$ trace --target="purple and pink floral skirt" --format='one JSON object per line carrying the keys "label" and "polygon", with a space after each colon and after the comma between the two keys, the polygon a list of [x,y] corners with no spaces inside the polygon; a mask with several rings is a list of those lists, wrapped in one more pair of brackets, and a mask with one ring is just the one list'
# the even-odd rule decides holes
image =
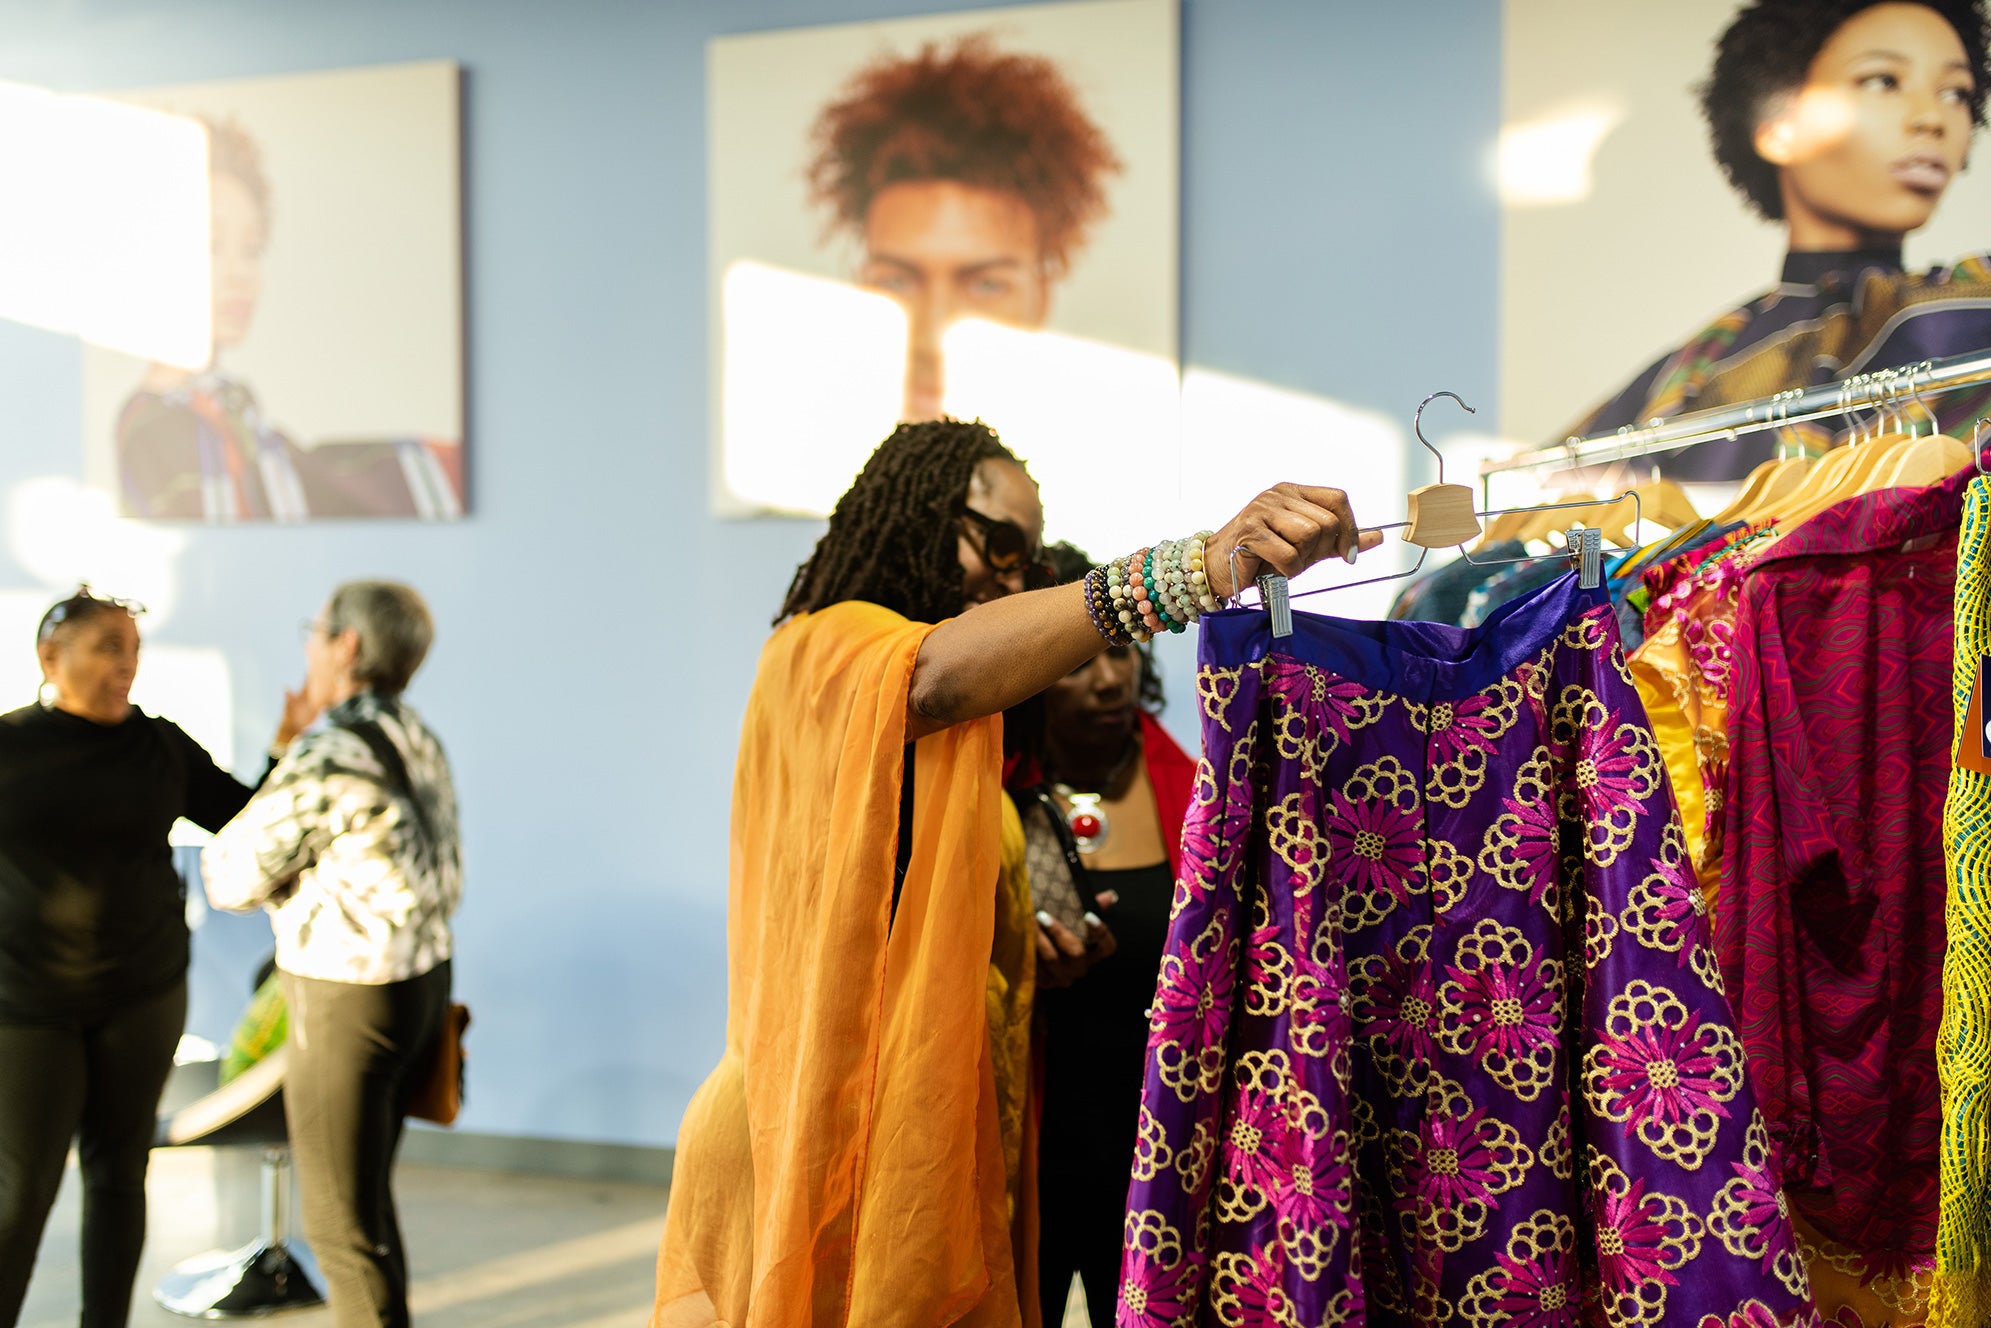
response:
{"label": "purple and pink floral skirt", "polygon": [[1776,1328],[1813,1322],[1809,1293],[1744,1067],[1665,770],[1632,685],[1608,600],[1569,577],[1507,606],[1479,628],[1297,616],[1294,636],[1274,641],[1263,613],[1236,610],[1204,619],[1198,679],[1204,746],[1151,1028],[1117,1317],[1122,1327],[1367,1324]]}

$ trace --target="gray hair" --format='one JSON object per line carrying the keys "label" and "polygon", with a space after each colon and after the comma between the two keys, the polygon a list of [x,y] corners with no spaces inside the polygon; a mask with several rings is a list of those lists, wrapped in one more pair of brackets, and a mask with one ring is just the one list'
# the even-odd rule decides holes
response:
{"label": "gray hair", "polygon": [[405,689],[425,658],[433,639],[433,620],[423,598],[407,585],[385,581],[357,581],[341,584],[333,593],[328,608],[325,629],[328,637],[350,629],[357,631],[359,647],[353,670],[357,680],[383,695],[397,695]]}

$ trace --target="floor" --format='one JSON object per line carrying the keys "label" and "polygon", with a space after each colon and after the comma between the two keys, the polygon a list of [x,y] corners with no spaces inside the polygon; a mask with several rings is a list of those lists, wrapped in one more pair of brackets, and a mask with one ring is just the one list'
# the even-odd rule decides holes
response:
{"label": "floor", "polygon": [[[401,1167],[396,1189],[415,1279],[411,1309],[424,1328],[642,1328],[652,1307],[654,1261],[662,1230],[666,1191],[659,1187],[524,1176],[408,1164]],[[133,1328],[183,1328],[189,1322],[156,1306],[149,1291],[175,1262],[217,1247],[241,1245],[255,1235],[253,1161],[236,1154],[203,1149],[174,1149],[155,1152],[150,1184],[151,1232],[130,1322]],[[78,1317],[77,1259],[80,1195],[73,1165],[48,1227],[19,1328],[72,1328]],[[288,1328],[329,1328],[330,1316],[323,1308],[290,1312],[270,1321]],[[1086,1328],[1083,1301],[1076,1288],[1063,1328]],[[240,1202],[217,1203],[223,1191]]]}
{"label": "floor", "polygon": [[[655,1256],[662,1231],[666,1191],[660,1187],[566,1180],[404,1164],[396,1185],[414,1278],[410,1308],[425,1328],[642,1328],[652,1307]],[[151,1220],[147,1250],[130,1321],[132,1328],[184,1328],[188,1322],[153,1303],[149,1290],[175,1262],[210,1249],[243,1244],[256,1233],[251,1213],[226,1223],[217,1219],[216,1153],[202,1148],[156,1151],[149,1186]],[[77,1254],[80,1196],[73,1165],[47,1229],[20,1328],[72,1328],[78,1317]],[[287,1313],[271,1321],[292,1328],[328,1328],[331,1315],[321,1308]],[[250,1171],[233,1179],[254,1194],[255,1176]]]}

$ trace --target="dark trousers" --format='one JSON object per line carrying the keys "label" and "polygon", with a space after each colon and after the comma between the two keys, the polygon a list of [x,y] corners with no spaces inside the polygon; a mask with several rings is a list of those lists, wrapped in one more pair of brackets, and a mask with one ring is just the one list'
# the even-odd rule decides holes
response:
{"label": "dark trousers", "polygon": [[1107,1066],[1054,1065],[1045,1075],[1038,1177],[1040,1230],[1038,1270],[1044,1326],[1054,1328],[1063,1322],[1065,1304],[1074,1274],[1083,1282],[1090,1323],[1096,1328],[1110,1328],[1115,1323],[1128,1181],[1134,1150],[1139,1089],[1134,1089],[1132,1110],[1123,1110],[1131,1099],[1123,1072],[1116,1079]]}
{"label": "dark trousers", "polygon": [[1127,1187],[1126,1179],[1089,1177],[1070,1179],[1049,1172],[1039,1163],[1040,1207],[1039,1291],[1043,1325],[1049,1328],[1062,1324],[1073,1275],[1077,1275],[1084,1287],[1089,1319],[1094,1328],[1112,1328],[1120,1284],[1123,1221]]}
{"label": "dark trousers", "polygon": [[327,1285],[329,1303],[337,1328],[398,1328],[409,1323],[407,1266],[391,1188],[391,1175],[409,1104],[443,1023],[452,987],[448,962],[417,978],[383,985],[350,984],[282,974],[290,1021],[290,1059],[285,1088],[286,1114],[299,1185],[305,1233]]}
{"label": "dark trousers", "polygon": [[81,1254],[83,1328],[125,1328],[146,1230],[145,1184],[159,1101],[186,1018],[187,992],[182,981],[166,991],[96,1019],[44,1025],[0,1024],[0,1324],[10,1328],[17,1322],[48,1214],[60,1187],[72,1138],[77,1142],[84,1190]]}

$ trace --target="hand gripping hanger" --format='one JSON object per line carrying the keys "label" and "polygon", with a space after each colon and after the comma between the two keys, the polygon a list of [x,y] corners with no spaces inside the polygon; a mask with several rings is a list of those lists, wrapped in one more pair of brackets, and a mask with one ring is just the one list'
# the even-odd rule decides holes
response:
{"label": "hand gripping hanger", "polygon": [[[1441,390],[1426,397],[1415,411],[1413,429],[1419,443],[1437,459],[1438,482],[1415,489],[1408,496],[1408,520],[1363,529],[1362,533],[1404,529],[1403,540],[1420,545],[1418,560],[1404,572],[1325,587],[1293,594],[1285,576],[1269,571],[1256,579],[1261,605],[1268,611],[1275,639],[1292,635],[1291,599],[1407,578],[1419,573],[1431,548],[1456,544],[1464,561],[1478,567],[1531,562],[1547,557],[1565,557],[1579,573],[1582,587],[1590,590],[1602,584],[1602,531],[1577,524],[1566,531],[1564,547],[1545,554],[1493,559],[1474,558],[1464,542],[1481,531],[1480,518],[1513,513],[1558,511],[1586,507],[1611,507],[1630,498],[1634,506],[1634,527],[1642,518],[1642,503],[1637,491],[1629,489],[1612,497],[1474,511],[1471,487],[1444,483],[1444,455],[1421,433],[1423,410],[1439,397],[1451,398],[1470,414],[1477,411],[1455,393]],[[1230,552],[1232,585],[1238,586],[1235,545]]]}

